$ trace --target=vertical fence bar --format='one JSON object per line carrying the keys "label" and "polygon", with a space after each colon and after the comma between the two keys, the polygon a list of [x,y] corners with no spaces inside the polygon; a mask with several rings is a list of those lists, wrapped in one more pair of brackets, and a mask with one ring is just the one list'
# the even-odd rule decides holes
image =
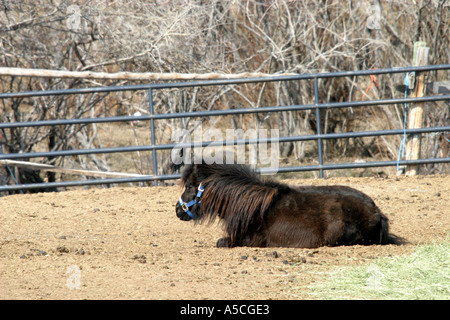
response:
{"label": "vertical fence bar", "polygon": [[316,122],[317,132],[318,140],[317,138],[318,148],[318,153],[320,169],[319,170],[320,178],[323,178],[323,171],[322,167],[323,163],[322,140],[320,137],[321,135],[321,120],[319,104],[318,82],[318,81],[318,77],[314,77],[314,93],[315,97],[316,115]]}
{"label": "vertical fence bar", "polygon": [[[153,172],[153,173],[156,177],[158,175],[157,156],[155,148],[152,152]],[[151,131],[151,140],[152,146],[156,146],[155,132],[155,128],[154,119],[150,119]],[[151,115],[154,115],[153,93],[152,89],[148,89],[149,101],[149,109]],[[154,185],[156,186],[158,185],[158,181],[154,179]]]}

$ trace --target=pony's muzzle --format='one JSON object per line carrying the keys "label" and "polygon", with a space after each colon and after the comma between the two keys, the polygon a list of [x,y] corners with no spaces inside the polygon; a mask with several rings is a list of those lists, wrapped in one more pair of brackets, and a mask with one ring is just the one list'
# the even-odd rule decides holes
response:
{"label": "pony's muzzle", "polygon": [[176,214],[179,219],[183,221],[190,221],[192,218],[187,214],[182,206],[181,206],[178,201],[176,204]]}

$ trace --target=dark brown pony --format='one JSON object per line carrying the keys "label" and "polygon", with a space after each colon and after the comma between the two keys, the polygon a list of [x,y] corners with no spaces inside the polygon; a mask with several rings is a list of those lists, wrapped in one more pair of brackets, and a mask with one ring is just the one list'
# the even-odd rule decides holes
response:
{"label": "dark brown pony", "polygon": [[176,213],[181,220],[214,221],[217,217],[223,222],[227,237],[217,240],[217,247],[249,246],[254,247],[292,247],[311,248],[323,246],[389,244],[401,243],[401,239],[388,233],[388,218],[380,211],[371,198],[359,191],[345,186],[291,186],[272,180],[266,180],[244,165],[213,165],[204,164],[187,165],[182,173],[181,183],[186,188],[176,205]]}

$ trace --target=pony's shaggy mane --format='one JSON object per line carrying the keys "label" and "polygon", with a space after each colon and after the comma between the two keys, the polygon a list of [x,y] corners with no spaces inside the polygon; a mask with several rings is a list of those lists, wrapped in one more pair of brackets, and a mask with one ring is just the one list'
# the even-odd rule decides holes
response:
{"label": "pony's shaggy mane", "polygon": [[279,183],[274,181],[265,181],[256,173],[244,165],[220,165],[216,164],[210,165],[201,164],[195,166],[199,179],[205,187],[199,217],[199,221],[206,221],[213,222],[218,216],[224,224],[226,231],[230,235],[231,245],[241,240],[243,236],[253,233],[261,224],[266,213],[278,192],[279,188],[283,186]]}

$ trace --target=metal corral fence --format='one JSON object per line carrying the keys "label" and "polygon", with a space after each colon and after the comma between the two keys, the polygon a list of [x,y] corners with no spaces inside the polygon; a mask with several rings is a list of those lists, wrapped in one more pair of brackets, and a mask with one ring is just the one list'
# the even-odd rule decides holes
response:
{"label": "metal corral fence", "polygon": [[[320,110],[330,108],[348,108],[352,107],[418,103],[438,101],[450,101],[450,96],[447,91],[440,95],[435,95],[416,98],[402,98],[362,101],[323,103],[319,102],[319,91],[318,80],[324,78],[348,77],[417,72],[425,72],[441,70],[450,70],[450,64],[415,67],[408,67],[358,71],[325,73],[226,80],[212,80],[120,86],[85,88],[73,89],[4,93],[0,93],[0,99],[50,96],[61,95],[73,95],[127,91],[148,90],[149,115],[67,119],[24,122],[0,123],[0,129],[25,127],[48,126],[115,122],[150,121],[151,141],[150,145],[55,151],[43,152],[0,154],[0,160],[28,159],[43,157],[60,157],[91,154],[120,153],[142,151],[152,151],[153,175],[145,175],[137,177],[109,178],[90,180],[66,181],[47,183],[4,185],[0,186],[0,191],[8,191],[41,188],[47,188],[144,182],[178,179],[181,174],[172,174],[158,175],[157,159],[159,150],[170,150],[176,147],[198,147],[248,144],[277,142],[316,141],[318,153],[318,165],[280,167],[275,170],[280,173],[302,171],[319,171],[322,178],[324,170],[329,170],[410,165],[436,163],[450,163],[450,157],[409,160],[402,160],[330,164],[324,163],[322,144],[324,139],[334,139],[396,135],[403,135],[450,132],[450,124],[440,127],[432,127],[412,129],[403,129],[356,132],[335,133],[323,134],[321,130],[321,119]],[[193,117],[209,117],[257,113],[296,111],[302,110],[315,110],[317,132],[312,135],[290,136],[277,137],[275,142],[274,138],[256,139],[247,139],[228,141],[210,141],[181,144],[156,144],[155,121],[162,119],[171,119]],[[315,103],[307,105],[296,105],[263,107],[162,114],[158,114],[154,112],[153,90],[196,87],[215,86],[297,80],[299,81],[310,80],[314,82]],[[274,171],[270,168],[259,169],[262,173]]]}

